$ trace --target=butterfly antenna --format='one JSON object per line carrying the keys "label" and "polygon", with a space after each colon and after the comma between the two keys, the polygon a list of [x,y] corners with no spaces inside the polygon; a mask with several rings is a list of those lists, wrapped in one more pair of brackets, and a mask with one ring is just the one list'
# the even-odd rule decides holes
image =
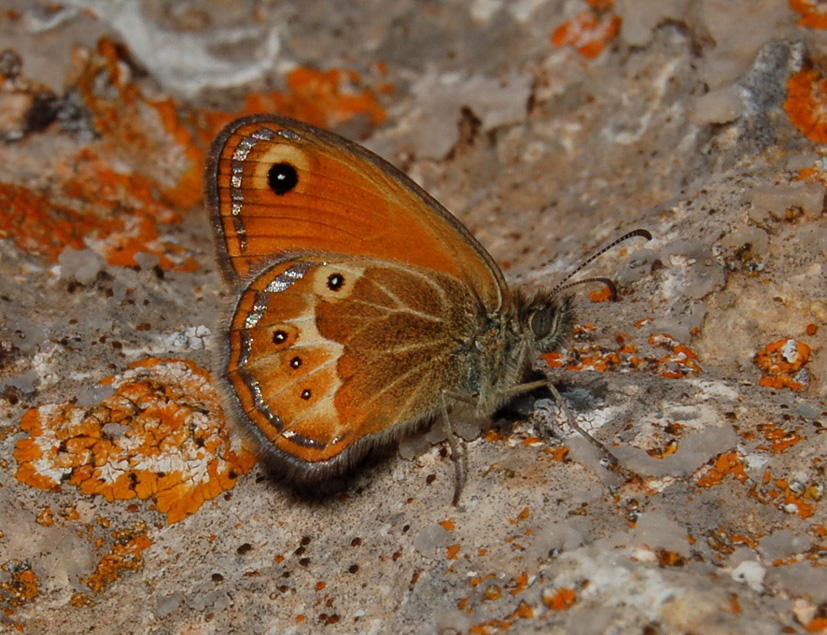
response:
{"label": "butterfly antenna", "polygon": [[652,235],[648,230],[642,229],[636,229],[625,234],[619,237],[608,244],[589,257],[563,278],[552,290],[550,295],[554,296],[562,290],[583,283],[597,281],[606,283],[612,293],[613,299],[616,299],[616,289],[614,283],[604,278],[591,278],[572,283],[568,283],[569,280],[591,263],[598,258],[621,243],[633,237],[644,237],[647,241],[652,239]]}
{"label": "butterfly antenna", "polygon": [[566,283],[561,286],[559,284],[554,293],[558,293],[572,287],[594,282],[598,282],[604,284],[610,290],[610,301],[617,301],[617,288],[613,280],[605,277],[591,277]]}

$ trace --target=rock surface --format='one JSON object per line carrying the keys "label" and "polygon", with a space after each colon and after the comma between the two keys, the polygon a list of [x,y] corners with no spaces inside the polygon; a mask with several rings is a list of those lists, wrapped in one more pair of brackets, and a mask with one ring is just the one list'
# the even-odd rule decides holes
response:
{"label": "rock surface", "polygon": [[[766,633],[827,631],[827,502],[823,503],[827,420],[825,146],[827,139],[827,21],[816,2],[764,0],[573,0],[424,3],[410,1],[311,2],[70,0],[59,5],[5,0],[0,8],[0,418],[0,630],[46,633],[116,632],[567,633]],[[577,330],[562,352],[539,361],[567,397],[580,425],[613,449],[625,470],[609,472],[548,399],[522,399],[489,422],[456,422],[468,459],[468,480],[458,508],[450,506],[455,471],[439,423],[320,493],[297,492],[265,471],[224,416],[210,373],[222,308],[231,294],[215,263],[210,224],[201,200],[201,175],[208,142],[233,116],[265,110],[297,117],[356,139],[400,166],[457,215],[492,254],[513,286],[551,287],[590,253],[625,231],[644,226],[655,238],[630,241],[602,256],[583,275],[609,275],[620,284],[620,302],[603,302],[585,286],[577,288]]]}

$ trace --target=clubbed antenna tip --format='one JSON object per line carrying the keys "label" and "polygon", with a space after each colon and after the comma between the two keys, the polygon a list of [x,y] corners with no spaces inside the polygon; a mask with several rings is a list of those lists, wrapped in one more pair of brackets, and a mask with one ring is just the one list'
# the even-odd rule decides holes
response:
{"label": "clubbed antenna tip", "polygon": [[652,235],[648,230],[642,229],[636,229],[625,234],[619,237],[608,244],[589,257],[562,279],[558,283],[551,291],[551,296],[554,296],[563,290],[581,284],[591,282],[601,282],[605,284],[609,287],[611,295],[611,299],[615,300],[617,296],[617,290],[614,282],[607,278],[590,278],[572,282],[568,282],[573,277],[591,263],[598,258],[621,243],[633,237],[644,237],[647,241],[652,239]]}

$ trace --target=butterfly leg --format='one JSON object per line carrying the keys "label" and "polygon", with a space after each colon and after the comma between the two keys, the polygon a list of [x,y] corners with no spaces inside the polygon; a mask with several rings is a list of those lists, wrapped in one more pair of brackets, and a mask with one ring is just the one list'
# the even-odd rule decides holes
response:
{"label": "butterfly leg", "polygon": [[455,467],[455,490],[452,505],[457,507],[467,476],[467,455],[464,451],[460,454],[459,449],[459,443],[453,429],[450,419],[448,408],[448,398],[451,398],[476,404],[476,400],[464,394],[443,390],[441,394],[441,402],[442,416],[446,430],[449,446],[451,450],[451,457]]}
{"label": "butterfly leg", "polygon": [[549,381],[545,384],[560,405],[566,419],[571,426],[602,453],[611,466],[614,467],[618,465],[619,461],[615,455],[602,443],[590,434],[578,424],[575,418],[568,407],[566,400],[554,386]]}
{"label": "butterfly leg", "polygon": [[580,426],[568,407],[566,400],[551,382],[544,380],[537,380],[537,381],[521,384],[513,388],[509,393],[514,395],[530,391],[536,388],[546,387],[552,394],[555,399],[559,404],[568,423],[581,435],[601,452],[612,467],[618,466],[619,461],[615,455],[604,445]]}

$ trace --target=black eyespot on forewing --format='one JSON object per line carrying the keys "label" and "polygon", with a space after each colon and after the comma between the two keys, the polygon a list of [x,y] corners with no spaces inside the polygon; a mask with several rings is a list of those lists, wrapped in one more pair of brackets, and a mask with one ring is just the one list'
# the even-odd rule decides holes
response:
{"label": "black eyespot on forewing", "polygon": [[274,344],[279,345],[283,344],[288,339],[288,334],[286,330],[279,329],[274,332],[272,336],[272,340]]}
{"label": "black eyespot on forewing", "polygon": [[327,284],[328,288],[332,291],[337,291],[343,287],[344,281],[344,277],[338,273],[334,273],[329,276],[327,280]]}
{"label": "black eyespot on forewing", "polygon": [[298,182],[298,174],[295,168],[292,164],[285,162],[281,162],[273,165],[268,172],[268,184],[271,190],[278,196],[282,196],[293,190],[296,186]]}

